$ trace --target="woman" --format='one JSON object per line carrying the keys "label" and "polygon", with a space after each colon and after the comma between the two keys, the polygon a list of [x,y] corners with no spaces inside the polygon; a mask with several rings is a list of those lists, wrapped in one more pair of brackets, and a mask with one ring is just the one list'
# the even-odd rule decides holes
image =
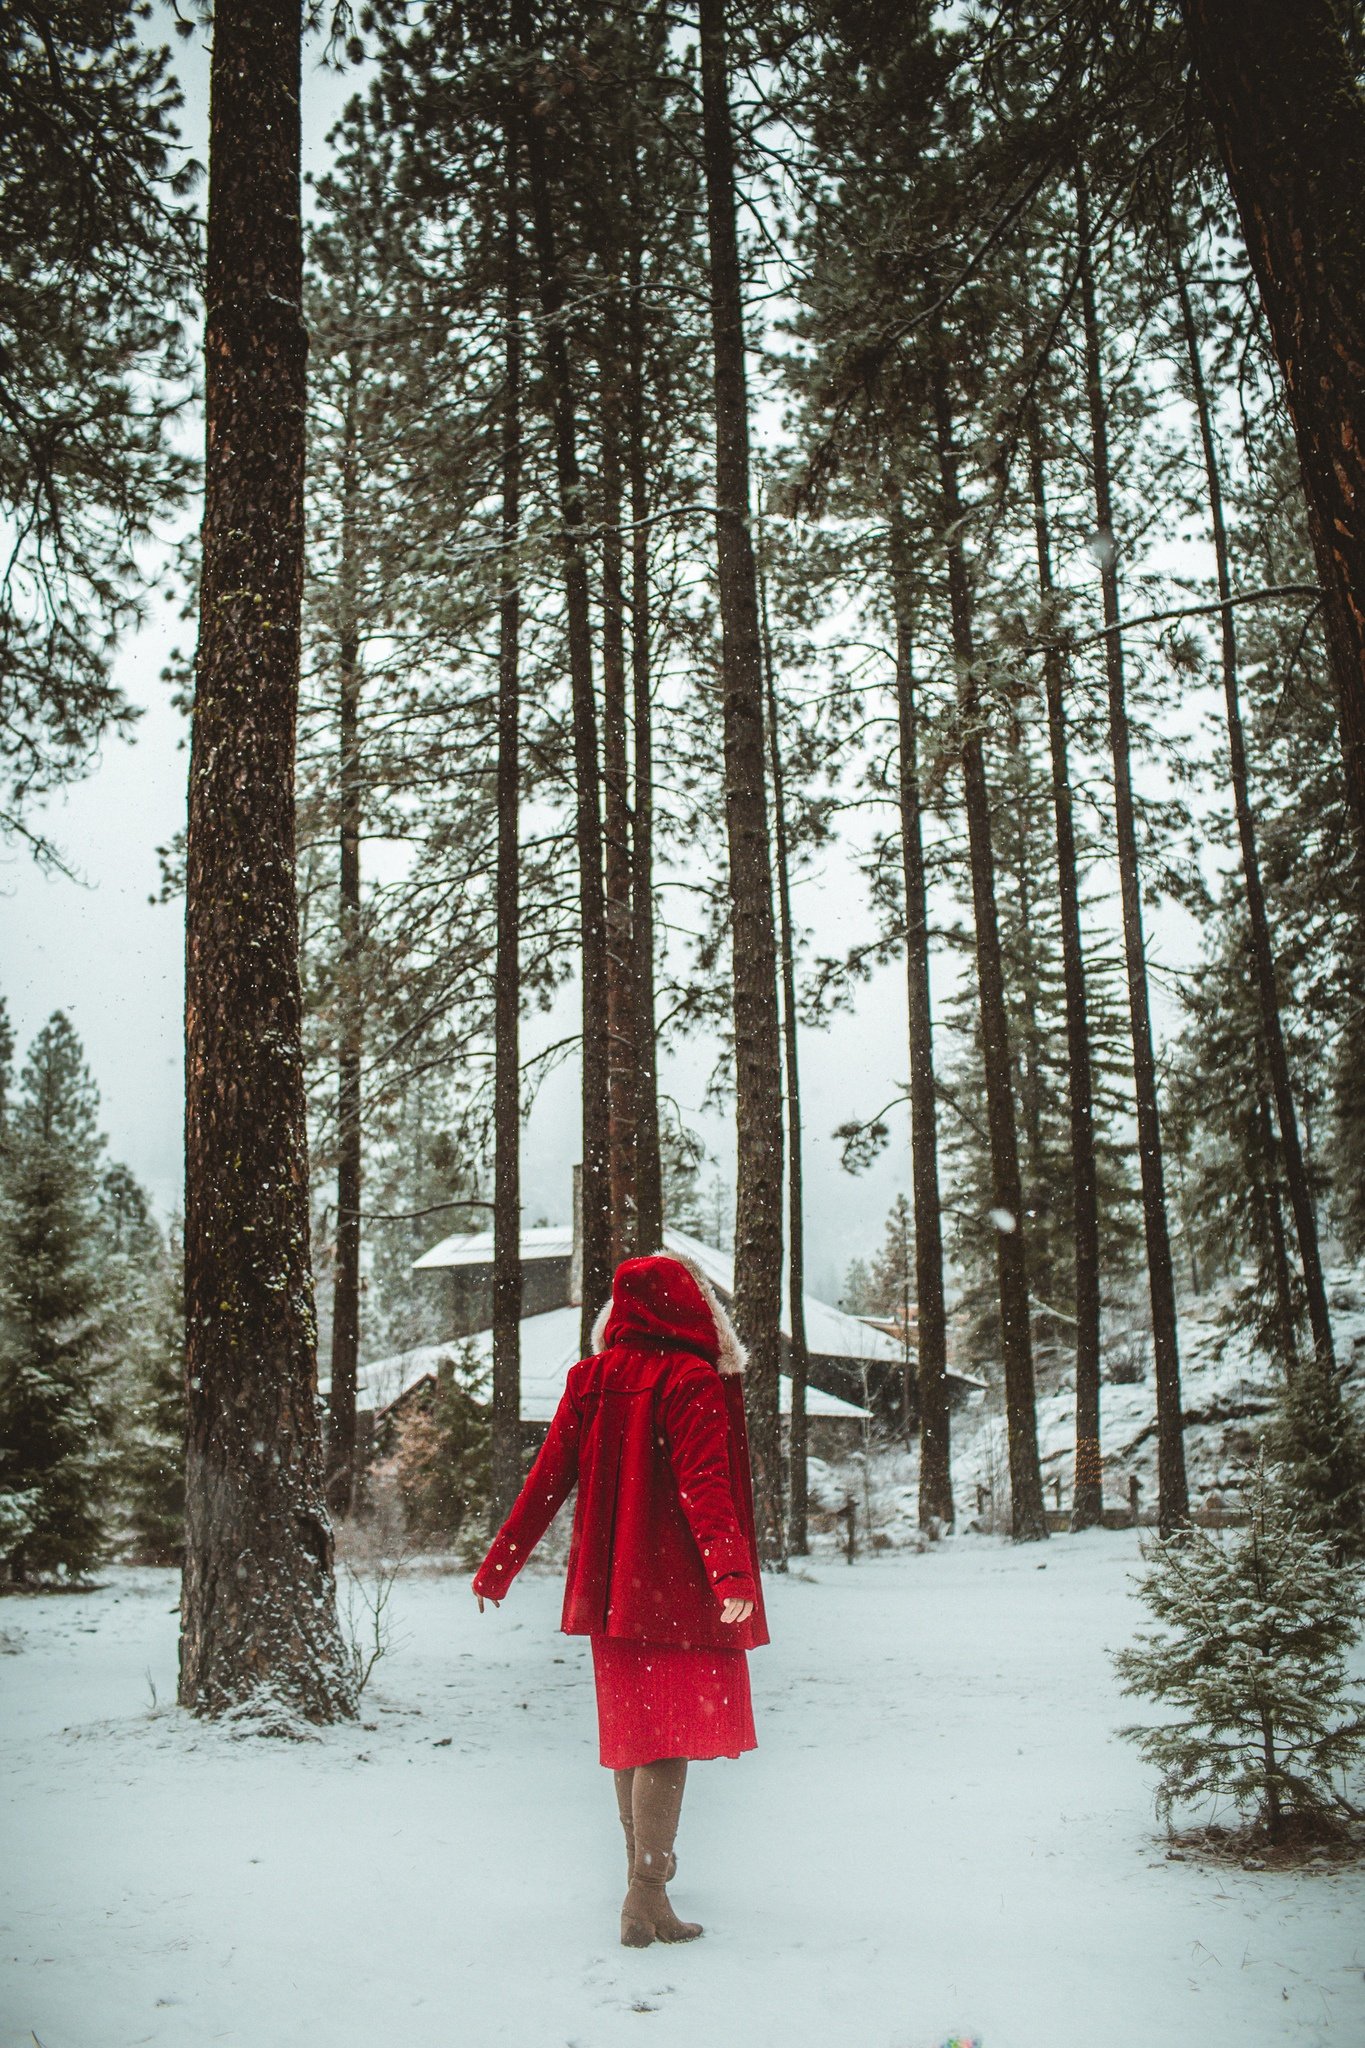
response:
{"label": "woman", "polygon": [[664,1888],[676,1869],[673,1850],[688,1761],[738,1755],[755,1746],[746,1651],[768,1641],[757,1558],[741,1376],[746,1358],[727,1316],[698,1269],[670,1255],[626,1260],[615,1273],[612,1298],[593,1329],[594,1355],[574,1366],[544,1444],[506,1521],[472,1582],[477,1604],[498,1603],[574,1485],[578,1484],[561,1629],[592,1637],[602,1764],[613,1771],[628,1860],[628,1887],[621,1915],[621,1941],[630,1947],[695,1939],[703,1929],[676,1917]]}

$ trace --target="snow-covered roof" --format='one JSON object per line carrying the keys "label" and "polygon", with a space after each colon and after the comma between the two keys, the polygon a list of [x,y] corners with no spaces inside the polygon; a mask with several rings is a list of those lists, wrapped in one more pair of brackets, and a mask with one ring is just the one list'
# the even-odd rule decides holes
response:
{"label": "snow-covered roof", "polygon": [[[549,1423],[558,1404],[569,1368],[581,1357],[579,1308],[569,1306],[524,1318],[521,1323],[521,1419]],[[461,1340],[418,1347],[359,1368],[356,1403],[361,1410],[382,1411],[421,1380],[435,1374],[443,1360],[456,1357],[467,1346],[479,1364],[492,1373],[492,1332],[485,1330]],[[862,1420],[865,1410],[814,1387],[808,1387],[806,1405],[809,1416]],[[791,1388],[789,1377],[782,1375],[779,1388],[780,1412],[790,1414]]]}
{"label": "snow-covered roof", "polygon": [[[811,1353],[840,1358],[901,1365],[904,1360],[903,1346],[895,1337],[806,1293],[804,1299],[807,1347]],[[477,1266],[491,1263],[494,1249],[491,1231],[450,1235],[415,1261],[415,1270]],[[671,1227],[664,1231],[664,1248],[692,1259],[723,1294],[733,1296],[734,1268],[732,1256]],[[528,1263],[572,1256],[573,1233],[568,1225],[523,1230],[520,1256]],[[783,1334],[790,1338],[789,1293],[784,1279],[781,1324]]]}
{"label": "snow-covered roof", "polygon": [[[452,1267],[473,1266],[491,1263],[493,1256],[493,1234],[490,1230],[474,1233],[456,1233],[442,1240],[414,1262],[414,1271]],[[525,1263],[572,1257],[573,1233],[570,1226],[550,1226],[524,1229],[521,1234],[521,1258]]]}
{"label": "snow-covered roof", "polygon": [[[905,1350],[897,1340],[863,1320],[833,1307],[806,1292],[803,1296],[807,1348],[810,1353],[858,1361],[881,1362],[902,1365]],[[691,1259],[721,1293],[732,1298],[734,1290],[734,1264],[732,1256],[670,1227],[664,1232],[665,1248]],[[784,1274],[781,1309],[782,1335],[791,1336],[790,1293]]]}

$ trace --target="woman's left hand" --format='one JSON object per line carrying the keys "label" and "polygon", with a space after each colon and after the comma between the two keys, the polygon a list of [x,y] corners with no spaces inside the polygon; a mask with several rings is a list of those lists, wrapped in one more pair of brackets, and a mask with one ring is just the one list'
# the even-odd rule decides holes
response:
{"label": "woman's left hand", "polygon": [[747,1599],[732,1598],[725,1599],[722,1607],[721,1620],[724,1625],[735,1625],[748,1619],[754,1608],[754,1601]]}

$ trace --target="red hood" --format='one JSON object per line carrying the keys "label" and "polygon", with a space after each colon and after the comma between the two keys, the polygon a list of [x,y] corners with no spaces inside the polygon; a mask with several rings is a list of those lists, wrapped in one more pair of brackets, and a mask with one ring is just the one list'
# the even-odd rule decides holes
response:
{"label": "red hood", "polygon": [[624,1261],[614,1275],[611,1307],[603,1335],[605,1346],[643,1341],[651,1345],[670,1344],[705,1357],[714,1364],[718,1359],[721,1344],[714,1316],[698,1282],[685,1266],[671,1257],[657,1255]]}

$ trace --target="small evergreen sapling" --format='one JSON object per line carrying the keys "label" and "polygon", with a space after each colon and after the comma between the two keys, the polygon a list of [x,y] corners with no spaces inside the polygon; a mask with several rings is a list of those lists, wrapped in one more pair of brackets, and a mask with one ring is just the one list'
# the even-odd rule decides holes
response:
{"label": "small evergreen sapling", "polygon": [[34,1041],[7,1119],[0,1185],[0,1564],[15,1582],[56,1573],[77,1577],[90,1569],[103,1549],[110,1421],[104,1348],[108,1314],[97,1243],[97,1177],[104,1141],[96,1126],[98,1099],[77,1035],[64,1015],[56,1012]]}
{"label": "small evergreen sapling", "polygon": [[1327,1543],[1338,1560],[1365,1560],[1365,1425],[1358,1405],[1337,1374],[1312,1353],[1285,1376],[1277,1412],[1267,1436],[1268,1451],[1282,1471],[1302,1523]]}
{"label": "small evergreen sapling", "polygon": [[486,1372],[467,1343],[442,1356],[430,1395],[404,1415],[397,1433],[397,1474],[409,1539],[420,1545],[440,1545],[467,1540],[472,1529],[480,1541],[488,1506],[491,1438]]}
{"label": "small evergreen sapling", "polygon": [[178,1566],[183,1562],[185,1489],[185,1417],[183,1256],[178,1222],[172,1226],[168,1244],[158,1243],[156,1258],[147,1276],[146,1296],[129,1353],[120,1455],[122,1495],[135,1562]]}
{"label": "small evergreen sapling", "polygon": [[1365,1751],[1365,1700],[1350,1693],[1345,1661],[1359,1626],[1361,1575],[1295,1519],[1281,1474],[1261,1458],[1251,1479],[1249,1526],[1225,1532],[1190,1529],[1151,1544],[1139,1593],[1163,1629],[1144,1632],[1114,1659],[1125,1693],[1142,1695],[1175,1710],[1175,1721],[1120,1730],[1160,1772],[1156,1808],[1165,1821],[1174,1805],[1225,1794],[1252,1812],[1253,1827],[1272,1843],[1291,1831],[1319,1832],[1355,1812],[1346,1795],[1347,1772]]}

